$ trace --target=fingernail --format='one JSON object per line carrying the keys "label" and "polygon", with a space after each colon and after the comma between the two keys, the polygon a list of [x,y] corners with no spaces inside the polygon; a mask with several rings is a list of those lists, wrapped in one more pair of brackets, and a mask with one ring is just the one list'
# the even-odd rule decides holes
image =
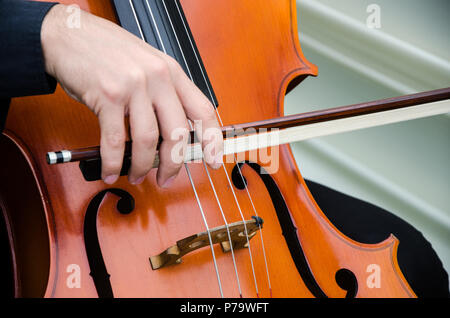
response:
{"label": "fingernail", "polygon": [[105,183],[110,185],[114,184],[117,180],[119,176],[117,175],[109,175],[111,176],[107,176],[104,180]]}
{"label": "fingernail", "polygon": [[140,185],[145,180],[145,176],[141,177],[138,179],[134,181],[131,181],[131,184],[136,185]]}
{"label": "fingernail", "polygon": [[173,183],[176,177],[177,176],[173,176],[171,177],[163,184],[163,188],[169,188]]}

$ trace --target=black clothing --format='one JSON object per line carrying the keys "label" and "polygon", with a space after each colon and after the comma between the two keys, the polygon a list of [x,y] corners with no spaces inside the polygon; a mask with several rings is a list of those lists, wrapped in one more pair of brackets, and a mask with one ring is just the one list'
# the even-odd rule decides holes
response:
{"label": "black clothing", "polygon": [[[377,243],[387,238],[390,233],[394,234],[400,241],[398,252],[398,259],[400,267],[411,286],[419,297],[449,297],[448,276],[435,252],[420,232],[404,221],[388,212],[370,204],[335,191],[312,182],[308,181],[308,185],[318,204],[333,224],[346,235],[357,241],[365,243]],[[29,95],[46,94],[54,92],[56,85],[56,81],[45,73],[45,69],[40,38],[40,33],[42,22],[46,14],[55,3],[51,3],[5,0],[0,0],[0,133],[3,128],[9,102],[9,98]],[[8,249],[8,242],[3,219],[0,215],[0,255],[2,273],[12,273]],[[11,275],[0,275],[0,296],[11,296]]]}
{"label": "black clothing", "polygon": [[56,80],[46,74],[42,51],[40,34],[42,22],[46,14],[55,3],[28,1],[0,0],[0,95],[0,131],[2,131],[6,117],[9,102],[9,98],[14,97],[45,94],[54,92],[56,85]]}
{"label": "black clothing", "polygon": [[331,222],[343,233],[350,238],[361,243],[373,244],[378,243],[388,238],[391,233],[400,241],[397,254],[399,266],[406,279],[418,297],[449,297],[449,278],[439,258],[428,241],[423,237],[422,233],[403,220],[389,212],[371,204],[336,191],[319,184],[306,180],[307,185],[319,206]]}

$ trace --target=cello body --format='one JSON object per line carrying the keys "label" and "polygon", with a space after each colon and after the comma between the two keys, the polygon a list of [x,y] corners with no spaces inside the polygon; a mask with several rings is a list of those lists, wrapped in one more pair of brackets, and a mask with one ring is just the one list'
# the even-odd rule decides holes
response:
{"label": "cello body", "polygon": [[[205,231],[199,208],[184,169],[169,190],[156,186],[154,169],[140,186],[131,186],[124,176],[110,188],[101,181],[87,182],[76,163],[53,166],[47,164],[45,154],[50,150],[80,148],[99,144],[100,135],[97,119],[86,107],[73,100],[58,86],[56,94],[12,99],[4,134],[0,138],[1,166],[0,203],[7,225],[12,254],[16,297],[23,297],[191,297],[221,297],[210,248],[198,249],[183,257],[181,263],[153,270],[148,258],[165,250],[179,240]],[[213,245],[224,297],[239,297],[238,276],[242,297],[415,297],[414,293],[400,271],[396,256],[398,241],[393,235],[378,244],[367,245],[351,240],[331,224],[315,202],[302,177],[288,146],[279,146],[277,160],[278,169],[269,175],[262,175],[256,168],[266,164],[257,160],[241,166],[251,198],[235,181],[232,185],[222,169],[210,172],[228,223],[239,222],[241,218],[230,187],[233,187],[245,220],[251,219],[255,209],[264,222],[261,233],[252,238],[250,246],[234,251],[237,274],[230,253],[224,253],[218,245]],[[225,125],[269,119],[283,115],[283,102],[286,92],[307,77],[317,75],[317,67],[306,60],[302,53],[298,39],[295,0],[181,0],[183,9],[217,97],[221,116]],[[189,165],[210,228],[222,226],[223,220],[202,163],[193,163]],[[77,0],[77,4],[84,10],[118,23],[111,1]],[[379,287],[368,284],[372,268],[379,269]],[[225,163],[229,176],[236,172],[236,163]],[[107,273],[101,273],[102,260]],[[120,200],[129,208],[121,208]]]}

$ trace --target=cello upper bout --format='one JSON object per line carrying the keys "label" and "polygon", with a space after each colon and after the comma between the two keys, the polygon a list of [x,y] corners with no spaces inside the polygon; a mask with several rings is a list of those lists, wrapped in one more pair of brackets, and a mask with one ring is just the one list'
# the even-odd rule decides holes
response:
{"label": "cello upper bout", "polygon": [[296,0],[276,0],[264,1],[242,0],[220,0],[214,1],[182,0],[181,3],[219,102],[219,110],[225,125],[270,118],[283,115],[283,101],[287,86],[295,79],[299,79],[293,84],[297,84],[308,75],[317,76],[317,68],[304,57],[298,40]]}

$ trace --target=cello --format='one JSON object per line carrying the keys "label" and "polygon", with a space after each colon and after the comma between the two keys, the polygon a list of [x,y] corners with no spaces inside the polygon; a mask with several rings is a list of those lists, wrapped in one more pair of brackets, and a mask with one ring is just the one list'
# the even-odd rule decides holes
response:
{"label": "cello", "polygon": [[[59,88],[54,95],[14,99],[0,146],[9,156],[2,158],[1,207],[6,219],[13,253],[16,297],[47,297],[415,297],[414,293],[399,268],[396,258],[398,240],[393,236],[377,244],[363,244],[347,238],[328,220],[315,202],[302,177],[287,145],[275,147],[278,169],[268,174],[266,164],[248,148],[239,148],[240,130],[278,128],[289,136],[304,134],[291,130],[305,127],[314,131],[321,130],[322,124],[356,114],[370,116],[389,109],[396,114],[411,106],[448,99],[448,89],[440,91],[322,113],[282,118],[284,94],[308,76],[317,76],[317,68],[303,56],[297,36],[295,0],[267,1],[257,6],[251,0],[100,1],[76,1],[82,9],[121,24],[124,28],[176,58],[191,75],[192,79],[212,101],[230,142],[238,148],[228,152],[230,159],[217,171],[210,171],[201,163],[201,153],[193,149],[193,164],[188,163],[170,190],[156,187],[154,170],[142,185],[133,187],[123,177],[112,187],[107,187],[98,177],[98,147],[98,126],[96,117],[82,105],[72,100]],[[381,288],[369,288],[366,283],[368,266],[373,264],[381,267]],[[427,114],[441,113],[449,109],[434,105],[426,108]],[[52,151],[59,149],[76,149],[72,151]],[[239,159],[237,153],[247,153]]]}

